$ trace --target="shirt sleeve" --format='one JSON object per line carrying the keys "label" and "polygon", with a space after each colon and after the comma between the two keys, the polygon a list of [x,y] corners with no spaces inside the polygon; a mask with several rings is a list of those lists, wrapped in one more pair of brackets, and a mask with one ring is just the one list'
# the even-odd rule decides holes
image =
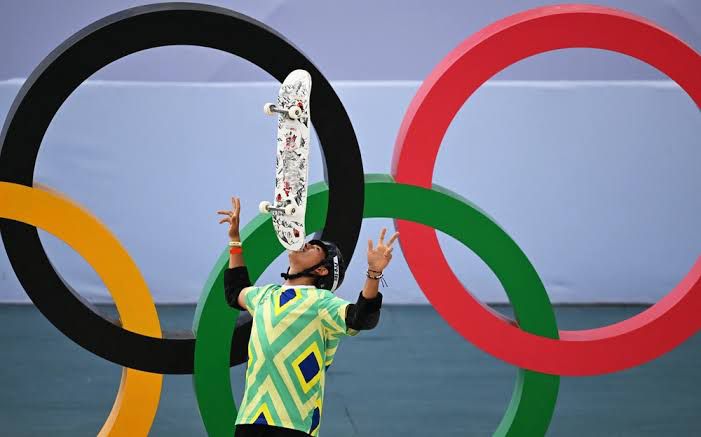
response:
{"label": "shirt sleeve", "polygon": [[357,335],[358,331],[347,327],[346,322],[346,312],[350,302],[338,297],[327,291],[322,291],[318,303],[318,312],[325,335],[326,339],[348,335],[352,336]]}
{"label": "shirt sleeve", "polygon": [[242,289],[241,293],[243,296],[245,305],[249,313],[253,316],[262,299],[271,287],[267,286],[261,287],[253,286]]}
{"label": "shirt sleeve", "polygon": [[338,346],[340,342],[340,338],[337,336],[331,336],[325,340],[325,360],[324,364],[326,369],[333,363],[334,359]]}

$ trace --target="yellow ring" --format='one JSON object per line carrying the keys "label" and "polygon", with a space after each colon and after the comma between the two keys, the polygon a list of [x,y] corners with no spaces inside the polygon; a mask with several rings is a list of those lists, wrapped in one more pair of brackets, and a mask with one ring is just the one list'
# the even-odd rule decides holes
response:
{"label": "yellow ring", "polygon": [[[109,291],[115,303],[124,329],[151,337],[162,338],[160,324],[155,306],[145,281],[132,259],[113,234],[96,218],[88,211],[62,194],[47,187],[38,185],[32,188],[17,184],[0,182],[0,217],[26,223],[45,230],[65,242],[86,260],[99,276]],[[98,436],[148,436],[159,404],[163,375],[124,368],[118,394],[109,416]]]}

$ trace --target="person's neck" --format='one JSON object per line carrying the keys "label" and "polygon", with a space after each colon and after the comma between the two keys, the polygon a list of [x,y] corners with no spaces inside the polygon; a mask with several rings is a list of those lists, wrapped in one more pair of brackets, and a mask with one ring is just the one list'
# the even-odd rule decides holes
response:
{"label": "person's neck", "polygon": [[[288,279],[281,285],[290,286],[314,286],[314,278],[306,276],[296,278],[292,279]],[[300,271],[302,271],[291,267],[289,270],[289,274],[294,274]]]}
{"label": "person's neck", "polygon": [[313,280],[312,278],[304,277],[299,277],[301,278],[290,279],[286,280],[283,284],[283,285],[288,286],[313,286]]}

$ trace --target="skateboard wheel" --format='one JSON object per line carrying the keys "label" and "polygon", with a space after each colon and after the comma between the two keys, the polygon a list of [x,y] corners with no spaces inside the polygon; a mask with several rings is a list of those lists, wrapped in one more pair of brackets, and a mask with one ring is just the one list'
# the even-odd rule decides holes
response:
{"label": "skateboard wheel", "polygon": [[292,106],[294,107],[289,108],[288,113],[289,118],[294,119],[298,119],[302,114],[302,109],[297,106]]}
{"label": "skateboard wheel", "polygon": [[287,205],[286,207],[285,205],[284,211],[286,215],[290,215],[294,214],[295,210],[296,210],[294,206],[292,205]]}
{"label": "skateboard wheel", "polygon": [[266,103],[264,106],[264,113],[267,115],[273,115],[274,113],[273,109],[275,105],[272,103]]}
{"label": "skateboard wheel", "polygon": [[269,212],[268,209],[270,206],[271,205],[270,202],[266,201],[262,201],[259,205],[259,211],[264,214],[268,213]]}

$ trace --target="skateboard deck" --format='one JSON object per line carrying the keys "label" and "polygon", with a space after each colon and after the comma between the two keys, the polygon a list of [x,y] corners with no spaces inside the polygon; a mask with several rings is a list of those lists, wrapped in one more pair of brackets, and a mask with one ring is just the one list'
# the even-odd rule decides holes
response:
{"label": "skateboard deck", "polygon": [[277,144],[274,200],[268,203],[264,201],[261,205],[261,211],[266,210],[272,215],[272,222],[279,241],[287,250],[302,250],[305,238],[305,218],[308,182],[308,169],[310,134],[310,108],[311,76],[304,70],[293,70],[280,86],[277,102],[274,106],[267,104],[264,112],[269,114],[278,113],[277,132]]}

